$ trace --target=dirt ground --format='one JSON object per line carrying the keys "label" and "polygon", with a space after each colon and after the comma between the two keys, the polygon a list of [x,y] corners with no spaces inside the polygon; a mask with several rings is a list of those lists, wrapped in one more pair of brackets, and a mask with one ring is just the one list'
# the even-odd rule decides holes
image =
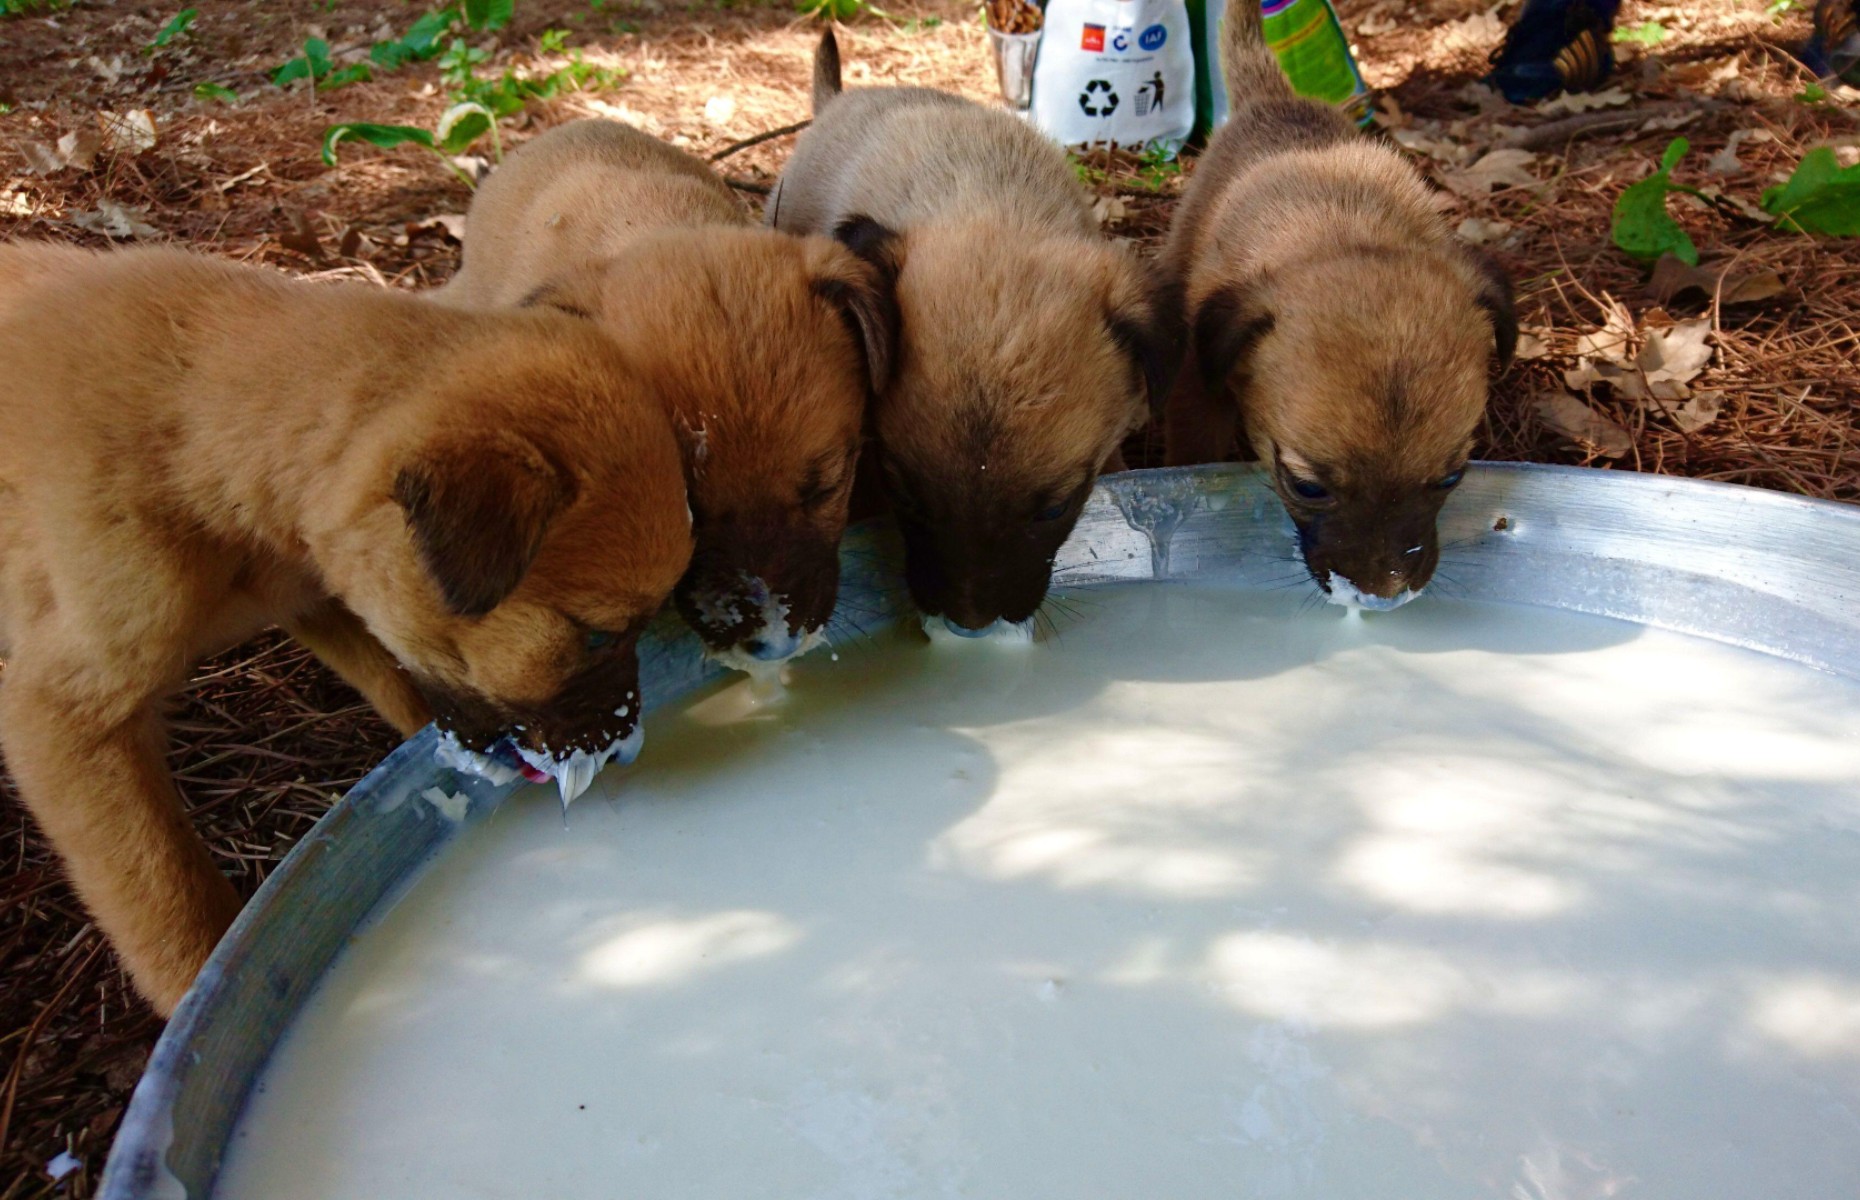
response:
{"label": "dirt ground", "polygon": [[[1338,8],[1379,101],[1379,126],[1434,176],[1451,221],[1514,272],[1527,334],[1518,364],[1497,386],[1480,456],[1667,472],[1860,502],[1860,243],[1778,232],[1753,204],[1814,146],[1830,145],[1844,164],[1860,156],[1860,118],[1850,89],[1819,97],[1788,51],[1808,35],[1805,7],[1771,17],[1757,0],[1701,0],[1679,7],[1626,2],[1620,27],[1660,26],[1658,44],[1618,46],[1623,65],[1598,103],[1513,108],[1474,84],[1515,8],[1459,0],[1344,0]],[[356,276],[394,287],[430,287],[453,272],[467,187],[427,151],[347,145],[333,170],[318,157],[323,129],[341,120],[431,125],[449,103],[435,63],[417,64],[330,92],[271,86],[268,72],[320,35],[340,67],[428,10],[395,0],[197,3],[193,27],[154,54],[143,49],[182,5],[94,2],[0,21],[0,237],[56,239],[90,245],[158,240],[302,274]],[[137,1003],[16,800],[0,781],[0,1198],[92,1195],[112,1134],[160,1024]],[[706,156],[807,117],[806,84],[818,23],[787,8],[637,0],[523,0],[480,70],[553,71],[573,53],[624,78],[534,103],[501,127],[506,146],[577,115],[620,117]],[[194,817],[241,888],[253,889],[319,813],[392,745],[392,734],[303,652],[273,634],[207,666],[175,706],[175,766]],[[841,27],[849,82],[929,84],[993,102],[994,80],[977,11],[952,0],[916,0]],[[1678,291],[1610,243],[1610,211],[1621,189],[1650,172],[1670,140],[1683,134],[1692,148],[1674,177],[1708,196],[1674,198],[1671,209],[1701,252],[1704,290]],[[1109,233],[1151,247],[1164,229],[1186,170],[1100,155],[1085,165]],[[755,206],[793,144],[783,135],[729,155],[719,165]],[[1153,464],[1160,441],[1151,430],[1128,447],[1134,465]],[[236,102],[195,97],[202,82],[237,92]],[[563,50],[544,47],[549,29],[568,31]]]}

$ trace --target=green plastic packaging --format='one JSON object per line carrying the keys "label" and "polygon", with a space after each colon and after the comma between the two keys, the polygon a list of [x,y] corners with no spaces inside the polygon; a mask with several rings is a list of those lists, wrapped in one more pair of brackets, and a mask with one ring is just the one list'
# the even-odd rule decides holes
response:
{"label": "green plastic packaging", "polygon": [[[1367,124],[1371,118],[1369,90],[1357,67],[1347,36],[1328,0],[1236,0],[1240,2],[1260,2],[1264,36],[1297,94],[1342,107],[1358,124]],[[1197,137],[1203,137],[1227,117],[1226,91],[1220,67],[1218,26],[1226,7],[1220,0],[1187,0],[1197,69]]]}

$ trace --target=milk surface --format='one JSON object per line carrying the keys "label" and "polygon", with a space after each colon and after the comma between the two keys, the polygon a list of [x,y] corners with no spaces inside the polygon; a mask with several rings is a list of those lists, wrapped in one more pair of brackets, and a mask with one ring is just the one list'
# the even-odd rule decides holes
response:
{"label": "milk surface", "polygon": [[616,1200],[1045,1200],[1602,1200],[1823,1200],[1860,1195],[1860,687],[1803,668],[1699,640],[1545,610],[1427,601],[1358,619],[1279,595],[1175,585],[1081,593],[1081,614],[1032,647],[923,643],[914,629],[797,662],[785,700],[759,704],[741,681],[652,719],[652,745],[634,769],[607,771],[565,819],[553,791],[530,789],[466,835],[340,962],[280,1050],[244,1119],[216,1195],[227,1200]]}

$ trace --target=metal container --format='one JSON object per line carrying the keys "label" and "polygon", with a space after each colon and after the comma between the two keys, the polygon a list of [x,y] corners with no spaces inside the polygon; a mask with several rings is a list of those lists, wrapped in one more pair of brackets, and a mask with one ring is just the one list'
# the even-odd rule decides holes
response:
{"label": "metal container", "polygon": [[1005,33],[989,28],[988,32],[996,65],[999,84],[1004,101],[1013,109],[1023,111],[1031,107],[1034,69],[1042,34],[1039,30],[1029,33]]}
{"label": "metal container", "polygon": [[[1453,551],[1455,584],[1469,599],[1531,604],[1628,620],[1740,645],[1860,680],[1860,508],[1732,486],[1629,473],[1527,465],[1484,465],[1470,471],[1443,513],[1440,540]],[[276,1044],[335,957],[370,914],[413,884],[423,866],[466,826],[484,817],[507,792],[437,765],[430,728],[400,747],[335,806],[268,879],[220,945],[163,1034],[134,1096],[108,1163],[102,1194],[108,1200],[206,1200],[246,1097]],[[1217,578],[1261,585],[1285,576],[1293,545],[1292,526],[1261,476],[1250,467],[1216,466],[1125,473],[1102,480],[1056,565],[1065,590],[1116,582]],[[848,534],[842,589],[849,606],[880,625],[906,615],[892,534],[869,524]],[[724,672],[703,658],[694,638],[669,622],[656,627],[641,648],[643,689],[652,707],[672,703]],[[418,798],[431,787],[470,797],[465,813],[447,812]]]}

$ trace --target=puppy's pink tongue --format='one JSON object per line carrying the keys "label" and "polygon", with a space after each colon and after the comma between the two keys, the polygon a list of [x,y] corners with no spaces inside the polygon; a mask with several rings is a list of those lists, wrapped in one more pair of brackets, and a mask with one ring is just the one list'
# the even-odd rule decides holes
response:
{"label": "puppy's pink tongue", "polygon": [[525,779],[533,783],[545,783],[551,781],[551,776],[526,762],[520,765],[518,769]]}

